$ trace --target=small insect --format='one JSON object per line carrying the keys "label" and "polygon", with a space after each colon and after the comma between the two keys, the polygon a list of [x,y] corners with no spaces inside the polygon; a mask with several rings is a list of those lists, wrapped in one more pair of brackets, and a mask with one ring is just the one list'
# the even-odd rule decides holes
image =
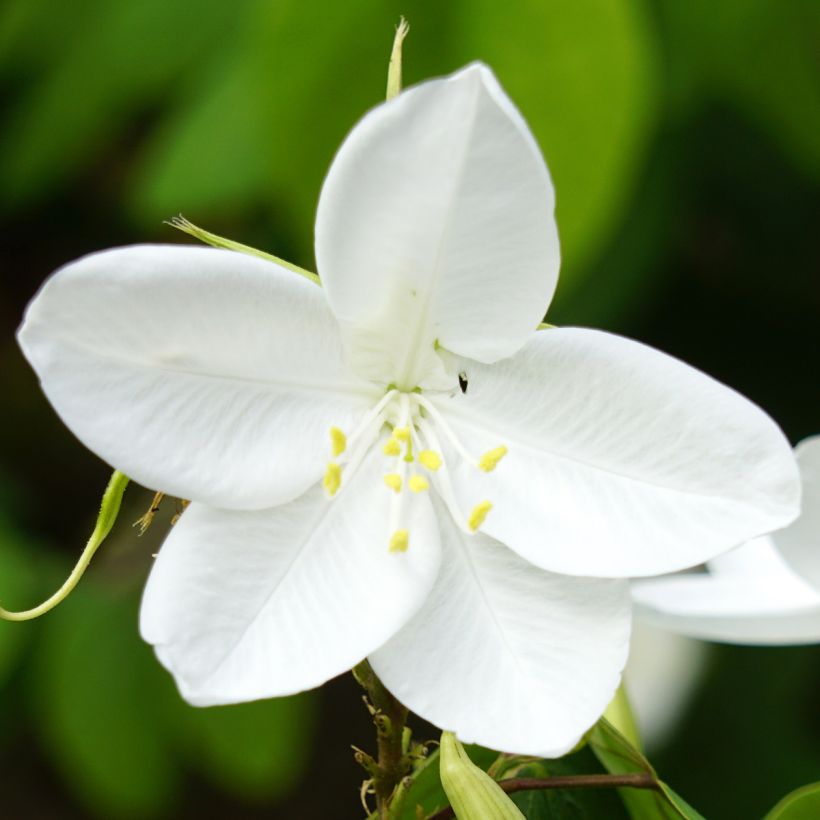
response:
{"label": "small insect", "polygon": [[459,386],[463,394],[467,394],[468,384],[467,373],[463,371],[458,374]]}

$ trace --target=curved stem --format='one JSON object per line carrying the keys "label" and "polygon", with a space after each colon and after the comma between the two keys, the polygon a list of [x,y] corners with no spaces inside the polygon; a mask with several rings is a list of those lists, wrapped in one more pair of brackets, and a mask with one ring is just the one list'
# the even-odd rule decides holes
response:
{"label": "curved stem", "polygon": [[[580,788],[632,788],[658,790],[661,786],[651,773],[636,773],[634,774],[614,775],[605,774],[566,776],[558,776],[543,778],[513,778],[497,782],[502,790],[508,794],[520,791],[536,790]],[[427,820],[446,820],[455,816],[452,808],[448,807],[428,817]]]}
{"label": "curved stem", "polygon": [[24,621],[36,618],[48,612],[64,600],[74,589],[90,563],[95,553],[111,530],[119,512],[122,497],[130,478],[115,470],[103,495],[100,509],[94,530],[76,565],[60,589],[44,602],[34,608],[22,611],[9,611],[0,606],[0,618],[10,621]]}

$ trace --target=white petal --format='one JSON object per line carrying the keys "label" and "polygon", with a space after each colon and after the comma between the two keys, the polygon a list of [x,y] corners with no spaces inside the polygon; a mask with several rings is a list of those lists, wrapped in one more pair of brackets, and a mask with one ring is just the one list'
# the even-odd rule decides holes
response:
{"label": "white petal", "polygon": [[774,534],[775,543],[785,557],[801,577],[820,590],[820,435],[801,441],[795,450],[800,468],[803,485],[802,512],[799,518],[787,528]]}
{"label": "white petal", "polygon": [[703,678],[708,654],[708,644],[652,625],[637,617],[633,622],[629,658],[624,674],[624,681],[630,701],[636,715],[642,741],[649,750],[660,747],[672,734]]}
{"label": "white petal", "polygon": [[243,254],[208,248],[173,246],[133,246],[90,255],[54,273],[30,305],[18,336],[22,348],[41,380],[44,391],[67,426],[90,449],[140,483],[178,496],[230,508],[260,508],[294,498],[318,479],[329,457],[329,427],[350,428],[378,397],[378,391],[353,376],[342,364],[338,329],[319,288],[275,264]]}
{"label": "white petal", "polygon": [[751,537],[786,525],[798,511],[799,485],[796,465],[790,446],[775,423],[754,404],[700,372],[653,349],[621,337],[597,331],[570,328],[540,331],[517,356],[489,367],[461,362],[468,379],[468,391],[436,399],[436,404],[467,445],[477,452],[504,444],[510,452],[488,477],[462,461],[455,468],[458,491],[466,507],[486,497],[495,504],[482,529],[542,568],[572,574],[615,577],[651,575],[695,565]]}
{"label": "white petal", "polygon": [[435,581],[440,559],[438,530],[429,497],[420,494],[412,499],[409,549],[404,553],[389,553],[388,506],[390,491],[380,481],[381,454],[373,454],[347,489],[329,502],[319,486],[289,504],[266,511],[224,511],[192,503],[171,532],[158,557],[145,590],[141,615],[141,635],[156,647],[158,657],[174,675],[185,698],[195,705],[223,704],[284,695],[311,688],[347,670],[389,638],[420,608]]}
{"label": "white petal", "polygon": [[391,692],[412,711],[441,728],[455,732],[464,742],[474,742],[502,751],[557,757],[569,750],[602,713],[615,692],[628,649],[630,610],[626,582],[556,576],[531,566],[502,545],[483,535],[465,536],[442,514],[442,570],[426,607],[389,642],[369,658],[373,668]]}
{"label": "white petal", "polygon": [[321,194],[316,223],[316,260],[334,313],[351,332],[354,360],[370,376],[409,387],[426,383],[435,341],[447,349],[488,363],[516,352],[543,317],[557,282],[559,254],[552,184],[540,151],[523,119],[487,67],[475,63],[451,77],[418,85],[370,112],[353,130],[334,159]]}
{"label": "white petal", "polygon": [[742,546],[728,556],[709,563],[709,573],[697,573],[637,581],[631,587],[637,605],[636,616],[673,631],[702,639],[744,644],[791,644],[820,642],[820,596],[788,568],[769,537],[764,536]]}

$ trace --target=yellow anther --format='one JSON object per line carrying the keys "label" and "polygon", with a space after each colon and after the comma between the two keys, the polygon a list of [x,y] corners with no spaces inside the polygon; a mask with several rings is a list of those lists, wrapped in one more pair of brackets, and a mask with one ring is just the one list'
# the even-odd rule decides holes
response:
{"label": "yellow anther", "polygon": [[336,462],[330,462],[327,467],[323,480],[323,486],[327,493],[331,496],[335,495],[341,484],[341,468]]}
{"label": "yellow anther", "polygon": [[391,473],[385,475],[383,480],[386,485],[395,492],[400,493],[402,486],[402,477],[397,473]]}
{"label": "yellow anther", "polygon": [[495,469],[495,468],[502,458],[507,454],[508,450],[506,446],[502,445],[488,451],[482,455],[479,461],[479,468],[486,472],[490,472]]}
{"label": "yellow anther", "polygon": [[337,427],[334,426],[330,428],[330,436],[333,456],[337,457],[343,453],[347,446],[347,438],[343,431]]}
{"label": "yellow anther", "polygon": [[470,515],[468,520],[468,524],[471,530],[475,532],[483,523],[492,507],[492,503],[486,500],[475,506]]}
{"label": "yellow anther", "polygon": [[392,432],[393,437],[399,441],[403,442],[407,442],[410,438],[410,431],[408,427],[395,427]]}
{"label": "yellow anther", "polygon": [[408,485],[410,490],[415,493],[421,492],[427,490],[429,487],[429,482],[423,476],[415,474],[411,476],[408,481]]}
{"label": "yellow anther", "polygon": [[418,457],[421,464],[429,470],[436,471],[442,466],[442,458],[438,453],[432,450],[424,450],[419,453]]}
{"label": "yellow anther", "polygon": [[389,541],[389,552],[404,552],[407,550],[409,541],[409,532],[405,529],[399,529],[394,532]]}
{"label": "yellow anther", "polygon": [[395,438],[391,438],[383,445],[383,451],[386,456],[398,456],[401,452],[401,443]]}

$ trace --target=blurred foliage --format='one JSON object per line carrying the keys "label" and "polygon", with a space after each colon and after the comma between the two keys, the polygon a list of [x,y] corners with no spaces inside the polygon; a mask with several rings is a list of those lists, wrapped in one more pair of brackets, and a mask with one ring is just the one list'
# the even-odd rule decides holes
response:
{"label": "blurred foliage", "polygon": [[820,783],[816,783],[801,788],[783,798],[763,820],[815,820],[820,814]]}
{"label": "blurred foliage", "polygon": [[[447,73],[476,58],[490,64],[530,124],[545,152],[556,186],[564,264],[552,321],[595,324],[628,332],[699,365],[758,400],[780,420],[793,440],[819,430],[820,382],[815,378],[820,298],[816,244],[817,187],[820,176],[820,5],[814,0],[527,0],[507,5],[487,0],[348,2],[277,0],[74,1],[6,0],[0,6],[0,213],[3,221],[0,364],[5,392],[0,421],[0,486],[0,601],[26,607],[53,591],[71,564],[104,483],[104,470],[63,431],[14,347],[13,331],[26,301],[54,265],[111,242],[182,240],[161,222],[181,211],[202,226],[313,268],[312,227],[317,196],[334,151],[359,116],[382,99],[392,27],[403,12],[412,25],[405,47],[407,84]],[[186,816],[360,817],[348,744],[371,731],[354,687],[338,681],[318,695],[208,710],[190,709],[137,633],[138,592],[164,525],[141,540],[121,526],[71,600],[38,623],[0,625],[0,752],[6,816],[159,818]],[[819,651],[721,649],[675,740],[656,760],[661,773],[709,817],[759,817],[787,791],[817,777],[820,761],[816,692],[820,684]],[[618,817],[611,795],[575,793],[516,797],[533,817]],[[433,765],[413,788],[421,803],[432,807],[442,796]],[[601,770],[589,751],[548,766]],[[309,784],[313,771],[322,771],[322,789]]]}

